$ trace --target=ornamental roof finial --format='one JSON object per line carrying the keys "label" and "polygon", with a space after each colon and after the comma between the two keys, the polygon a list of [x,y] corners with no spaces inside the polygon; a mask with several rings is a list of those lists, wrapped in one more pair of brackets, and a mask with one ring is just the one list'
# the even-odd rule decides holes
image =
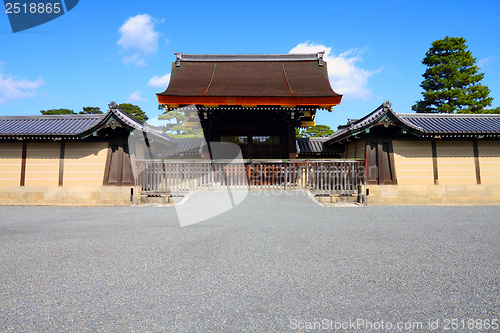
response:
{"label": "ornamental roof finial", "polygon": [[174,53],[176,56],[176,63],[175,61],[176,67],[178,67],[180,66],[180,62],[182,59],[182,54],[179,52],[174,52]]}
{"label": "ornamental roof finial", "polygon": [[323,66],[323,57],[325,53],[325,51],[321,51],[317,53],[317,57],[319,66]]}

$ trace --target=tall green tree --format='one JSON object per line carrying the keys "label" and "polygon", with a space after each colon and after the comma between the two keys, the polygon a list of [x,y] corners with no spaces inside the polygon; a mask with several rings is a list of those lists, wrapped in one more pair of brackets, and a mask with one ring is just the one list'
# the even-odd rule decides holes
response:
{"label": "tall green tree", "polygon": [[448,36],[443,39],[434,41],[422,62],[427,68],[423,75],[424,79],[421,86],[424,90],[422,100],[416,102],[412,109],[419,113],[479,113],[487,106],[491,105],[493,98],[489,97],[490,91],[488,87],[481,85],[481,81],[484,77],[484,73],[479,73],[479,69],[476,65],[476,59],[472,55],[466,44],[466,40],[462,37],[458,38]]}
{"label": "tall green tree", "polygon": [[123,103],[118,105],[118,107],[132,116],[137,119],[143,122],[146,122],[149,118],[146,114],[139,106],[128,103]]}
{"label": "tall green tree", "polygon": [[316,125],[311,127],[307,128],[307,130],[303,130],[299,132],[298,133],[296,128],[296,131],[297,137],[325,137],[329,136],[335,132],[328,126],[326,125]]}
{"label": "tall green tree", "polygon": [[52,109],[50,110],[42,110],[40,111],[42,115],[59,115],[72,114],[76,114],[73,110],[67,109]]}
{"label": "tall green tree", "polygon": [[80,111],[79,114],[103,114],[99,107],[83,107],[83,111]]}

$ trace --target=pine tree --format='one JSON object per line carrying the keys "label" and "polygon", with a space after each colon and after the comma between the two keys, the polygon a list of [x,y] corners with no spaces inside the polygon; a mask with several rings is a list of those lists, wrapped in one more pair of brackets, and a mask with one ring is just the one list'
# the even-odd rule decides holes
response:
{"label": "pine tree", "polygon": [[446,36],[446,38],[434,41],[422,62],[427,68],[423,75],[424,79],[421,86],[424,90],[423,94],[423,100],[418,101],[411,109],[419,113],[479,113],[487,106],[491,105],[493,98],[489,97],[490,91],[488,87],[481,85],[481,81],[484,77],[484,73],[479,73],[479,69],[476,65],[476,58],[473,57],[466,44],[466,40],[462,37],[458,38]]}
{"label": "pine tree", "polygon": [[83,107],[83,111],[80,111],[79,114],[103,114],[99,107]]}
{"label": "pine tree", "polygon": [[118,107],[132,116],[142,122],[146,122],[149,118],[146,114],[139,106],[128,103],[122,103],[118,105]]}
{"label": "pine tree", "polygon": [[[158,120],[166,120],[170,122],[163,126],[166,133],[173,137],[203,137],[203,132],[201,127],[192,128],[185,126],[185,122],[189,119],[186,115],[184,110],[181,107],[180,109],[168,111],[158,116]],[[161,104],[158,107],[159,110],[164,110],[165,106]]]}
{"label": "pine tree", "polygon": [[63,109],[40,110],[42,111],[40,111],[42,115],[63,115],[72,114],[76,114],[73,110],[67,109],[61,108]]}
{"label": "pine tree", "polygon": [[304,130],[300,132],[300,137],[326,137],[332,135],[334,132],[329,126],[325,125],[315,125],[315,126],[307,128],[307,130]]}

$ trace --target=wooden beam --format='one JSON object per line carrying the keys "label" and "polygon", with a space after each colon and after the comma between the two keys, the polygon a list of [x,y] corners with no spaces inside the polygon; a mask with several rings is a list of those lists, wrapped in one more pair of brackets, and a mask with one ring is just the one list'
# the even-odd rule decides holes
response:
{"label": "wooden beam", "polygon": [[120,186],[122,185],[123,179],[123,171],[124,167],[123,166],[124,156],[124,152],[123,145],[119,145],[118,147],[117,156],[117,170],[116,168],[117,174],[117,185]]}
{"label": "wooden beam", "polygon": [[308,106],[320,106],[328,109],[335,105],[339,105],[343,96],[315,97],[278,97],[274,96],[268,97],[236,96],[225,96],[221,97],[217,96],[169,96],[157,94],[158,102],[161,104],[165,104],[169,105],[173,104],[182,105],[188,105],[192,104],[209,106],[210,105],[267,105],[278,106],[285,105]]}
{"label": "wooden beam", "polygon": [[108,145],[107,157],[105,166],[105,170],[103,180],[103,186],[107,186],[108,185],[109,175],[110,175],[111,161],[113,156],[112,149],[112,144],[111,141]]}
{"label": "wooden beam", "polygon": [[59,173],[58,186],[63,186],[64,168],[65,149],[65,142],[61,142],[60,151],[59,169]]}
{"label": "wooden beam", "polygon": [[433,165],[433,169],[434,183],[435,185],[439,185],[438,172],[437,153],[436,140],[432,139],[434,140],[431,140],[432,151]]}
{"label": "wooden beam", "polygon": [[394,157],[393,145],[392,140],[388,140],[389,157],[390,167],[392,178],[393,185],[397,185],[398,184],[397,177],[395,162]]}
{"label": "wooden beam", "polygon": [[23,141],[22,151],[21,170],[20,182],[20,186],[25,186],[26,167],[27,149],[27,142],[25,141]]}
{"label": "wooden beam", "polygon": [[480,165],[479,161],[479,157],[478,142],[476,138],[474,141],[473,139],[473,145],[474,155],[475,165],[476,183],[479,185],[481,185]]}
{"label": "wooden beam", "polygon": [[301,121],[299,127],[311,127],[315,126],[315,121]]}

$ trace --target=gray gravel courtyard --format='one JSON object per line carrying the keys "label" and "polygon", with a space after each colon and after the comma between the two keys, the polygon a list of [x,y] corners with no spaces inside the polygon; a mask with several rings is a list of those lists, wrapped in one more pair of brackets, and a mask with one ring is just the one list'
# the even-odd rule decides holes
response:
{"label": "gray gravel courtyard", "polygon": [[[443,331],[447,320],[455,318],[462,320],[500,321],[500,207],[422,207],[406,206],[372,207],[323,207],[315,203],[303,192],[250,192],[247,198],[235,208],[201,223],[181,228],[174,207],[77,208],[59,207],[0,207],[0,332],[165,332],[216,332],[335,331],[335,325],[354,321],[399,323],[422,322],[423,326],[401,331],[429,331],[429,321],[439,324],[439,331]],[[458,328],[455,332],[500,332],[500,329]],[[371,331],[368,326],[351,327],[337,331]]]}

